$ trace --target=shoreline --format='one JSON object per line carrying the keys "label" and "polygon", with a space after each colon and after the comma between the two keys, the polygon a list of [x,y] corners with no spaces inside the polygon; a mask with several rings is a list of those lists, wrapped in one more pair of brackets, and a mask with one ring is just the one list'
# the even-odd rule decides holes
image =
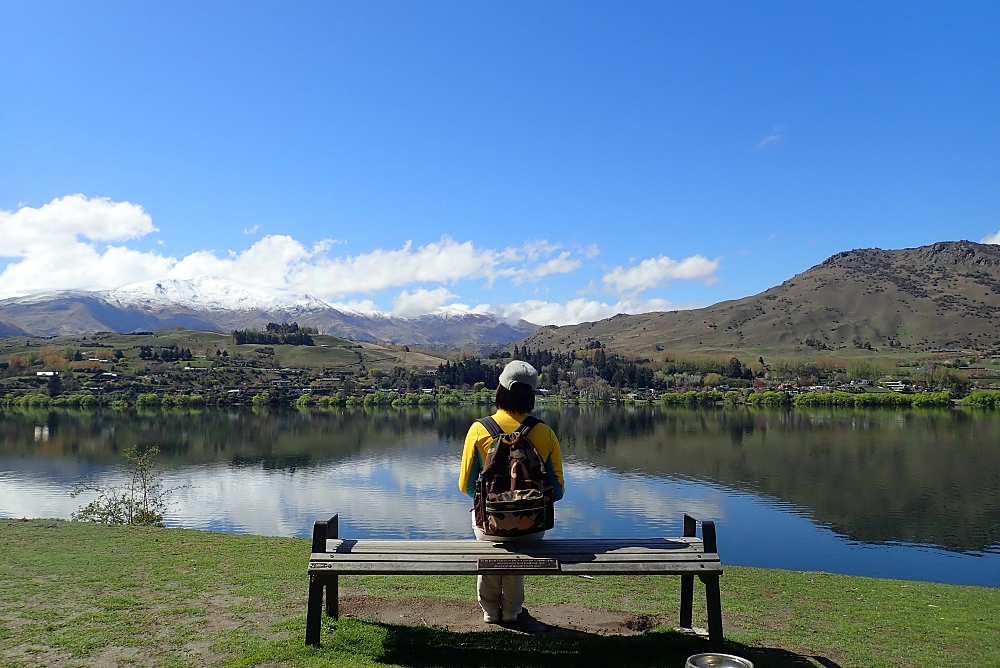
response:
{"label": "shoreline", "polygon": [[[838,570],[802,569],[777,565],[756,565],[723,560],[727,568],[738,568],[794,572],[799,573],[821,573],[825,575],[851,577],[964,587],[983,587],[989,589],[1000,589],[1000,581],[995,578],[996,582],[950,581],[923,578],[907,575],[890,576],[871,572],[846,572]],[[905,545],[890,542],[866,544],[870,548],[901,548],[952,557],[967,557],[979,560],[984,557],[1000,558],[1000,549],[981,551],[977,550],[967,551],[951,550],[942,546],[919,544]],[[248,536],[294,540],[309,540],[309,535],[256,534],[249,531],[238,531],[218,530],[203,526],[184,526],[172,523],[171,518],[166,518],[161,528],[173,531],[192,531],[210,533],[219,533],[230,536]],[[17,517],[0,515],[0,523],[29,521],[34,522],[52,521],[74,523],[69,516],[63,517]],[[428,536],[418,536],[419,539],[458,539],[470,537],[464,534],[456,534],[442,535],[437,534]],[[616,536],[627,540],[636,536]],[[556,538],[566,538],[567,536],[552,535]],[[366,535],[358,535],[359,538],[370,538]],[[599,536],[584,536],[593,538]]]}
{"label": "shoreline", "polygon": [[[308,540],[144,527],[110,527],[48,519],[22,520],[0,519],[0,664],[16,666],[55,665],[115,665],[123,660],[143,665],[355,665],[359,664],[458,665],[470,642],[481,649],[467,657],[469,666],[485,656],[503,657],[515,650],[520,665],[590,665],[628,656],[623,665],[658,665],[704,646],[703,640],[674,632],[679,578],[617,577],[598,578],[528,577],[526,608],[553,631],[480,632],[475,619],[464,626],[464,610],[476,611],[473,577],[343,577],[345,596],[363,616],[381,618],[371,610],[397,610],[430,600],[420,620],[324,619],[323,649],[303,646]],[[960,665],[991,666],[1000,652],[1000,589],[746,567],[727,566],[721,586],[727,642],[759,666],[833,666]],[[696,594],[695,626],[706,626]],[[428,646],[439,648],[425,656]]]}

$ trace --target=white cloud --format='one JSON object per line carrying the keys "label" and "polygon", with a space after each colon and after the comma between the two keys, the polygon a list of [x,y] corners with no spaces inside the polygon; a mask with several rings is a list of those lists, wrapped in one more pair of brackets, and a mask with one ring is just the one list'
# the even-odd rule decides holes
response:
{"label": "white cloud", "polygon": [[361,255],[336,258],[325,256],[305,258],[287,273],[287,288],[296,291],[308,291],[324,298],[338,297],[419,283],[437,282],[452,283],[459,280],[478,279],[494,280],[501,275],[502,253],[492,249],[476,248],[472,242],[461,243],[444,236],[440,241],[428,244],[414,249],[412,242],[407,242],[402,248],[389,250],[379,249]]}
{"label": "white cloud", "polygon": [[338,310],[343,311],[362,313],[381,313],[374,302],[368,298],[364,300],[350,300],[346,302],[332,302],[331,305]]}
{"label": "white cloud", "polygon": [[771,143],[780,141],[782,139],[782,135],[777,133],[773,133],[764,136],[757,144],[757,148],[762,148],[766,146]]}
{"label": "white cloud", "polygon": [[525,243],[519,250],[528,260],[536,261],[542,257],[550,255],[560,249],[562,245],[550,243],[548,240],[533,240]]}
{"label": "white cloud", "polygon": [[12,212],[0,211],[0,257],[13,258],[0,272],[0,299],[70,289],[109,290],[150,281],[192,280],[227,281],[270,298],[309,294],[343,310],[368,313],[383,312],[369,295],[383,290],[401,290],[392,301],[393,315],[414,316],[429,313],[494,313],[509,320],[523,319],[539,324],[567,324],[605,318],[620,313],[638,313],[677,307],[664,299],[636,299],[640,292],[674,279],[711,281],[719,262],[698,254],[678,262],[664,256],[647,259],[631,267],[616,267],[604,275],[603,284],[625,296],[613,304],[581,297],[564,303],[534,299],[506,305],[462,303],[450,288],[460,281],[479,280],[491,284],[502,277],[519,284],[579,270],[585,258],[594,258],[601,252],[595,244],[566,250],[559,244],[540,239],[504,248],[487,248],[445,237],[418,247],[410,241],[399,247],[354,254],[333,255],[331,249],[340,242],[328,238],[309,246],[287,235],[267,235],[240,251],[200,250],[179,258],[163,254],[161,250],[137,251],[124,244],[158,231],[140,205],[72,194],[36,208],[23,206]]}
{"label": "white cloud", "polygon": [[[443,287],[431,290],[421,288],[411,293],[405,290],[394,298],[392,315],[402,317],[414,317],[427,314],[491,314],[512,324],[522,319],[540,325],[566,325],[599,320],[623,313],[634,314],[701,307],[704,304],[686,304],[678,305],[664,299],[623,299],[612,304],[578,297],[565,303],[534,300],[505,304],[490,304],[482,303],[474,306],[458,302],[447,303],[458,297]],[[370,308],[359,307],[355,301],[348,304],[333,303],[334,307],[357,311],[376,311],[374,304],[366,300]]]}
{"label": "white cloud", "polygon": [[1000,231],[998,231],[985,237],[981,239],[980,243],[987,244],[1000,244]]}
{"label": "white cloud", "polygon": [[243,229],[243,234],[248,235],[252,235],[256,233],[260,228],[259,224],[254,224],[252,227]]}
{"label": "white cloud", "polygon": [[529,269],[519,270],[512,275],[512,281],[516,284],[521,284],[527,281],[534,281],[551,274],[572,272],[581,266],[581,261],[571,258],[570,252],[563,252],[558,256],[547,261],[539,264]]}
{"label": "white cloud", "polygon": [[52,241],[74,240],[79,233],[94,241],[123,241],[141,237],[158,230],[152,224],[151,218],[140,206],[125,202],[116,203],[107,198],[87,198],[79,193],[55,200],[38,208],[22,207],[13,212],[0,212],[0,228],[5,242],[0,251],[5,256],[23,254],[37,244]]}
{"label": "white cloud", "polygon": [[156,231],[148,214],[138,205],[72,194],[37,208],[22,207],[13,212],[0,212],[0,256],[16,258],[0,272],[0,298],[71,289],[101,290],[152,280],[217,277],[270,293],[283,292],[312,295],[325,300],[345,299],[357,295],[416,284],[439,283],[449,284],[464,280],[484,280],[490,283],[503,276],[521,282],[575,270],[581,265],[568,250],[550,258],[560,245],[541,240],[502,249],[477,247],[470,241],[460,242],[447,237],[418,247],[409,241],[395,249],[379,249],[355,255],[332,256],[328,253],[336,241],[329,238],[309,247],[287,235],[267,235],[245,250],[220,254],[210,250],[197,251],[179,259],[156,252],[142,252],[119,245],[100,246],[101,242],[121,242],[137,239]]}
{"label": "white cloud", "polygon": [[635,294],[646,289],[652,288],[674,279],[693,280],[701,279],[710,282],[714,280],[713,274],[719,265],[719,260],[711,260],[699,254],[677,261],[662,255],[644,260],[637,265],[627,268],[620,266],[614,268],[603,277],[603,282],[620,294]]}
{"label": "white cloud", "polygon": [[622,313],[635,314],[676,309],[678,307],[665,299],[634,300],[621,300],[613,304],[582,298],[577,298],[564,303],[549,302],[540,300],[531,300],[505,305],[497,310],[499,314],[510,323],[522,319],[538,325],[565,325],[604,319]]}
{"label": "white cloud", "polygon": [[434,312],[448,302],[458,297],[444,287],[440,287],[432,290],[420,288],[411,293],[405,289],[393,299],[393,315],[401,317],[412,317]]}
{"label": "white cloud", "polygon": [[144,253],[121,246],[106,245],[102,251],[97,242],[121,242],[142,237],[156,231],[149,216],[140,206],[125,202],[115,203],[106,198],[87,198],[82,195],[71,195],[53,201],[38,208],[22,207],[13,212],[0,211],[0,256],[22,259],[8,264],[0,275],[0,298],[61,289],[98,289],[115,287],[163,275],[171,268],[173,261],[156,253]]}

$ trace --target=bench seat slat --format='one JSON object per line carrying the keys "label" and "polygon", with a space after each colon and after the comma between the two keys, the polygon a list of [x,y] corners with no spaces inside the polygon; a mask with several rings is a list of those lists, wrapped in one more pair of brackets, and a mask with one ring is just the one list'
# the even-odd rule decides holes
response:
{"label": "bench seat slat", "polygon": [[[532,569],[501,571],[488,571],[493,574],[502,573],[519,573],[527,575],[569,575],[586,574],[593,575],[710,573],[722,573],[722,564],[717,562],[635,562],[626,564],[618,563],[588,563],[562,564],[558,571]],[[309,574],[402,575],[409,574],[444,575],[474,575],[479,573],[475,561],[458,562],[349,562],[334,561],[310,563]]]}
{"label": "bench seat slat", "polygon": [[694,543],[700,544],[703,540],[693,537],[673,537],[669,538],[647,538],[625,539],[616,538],[576,539],[542,539],[534,541],[514,541],[513,542],[478,540],[472,538],[447,540],[425,539],[328,539],[328,543],[335,545],[346,542],[363,545],[400,545],[411,544],[425,546],[429,548],[454,547],[465,547],[472,545],[551,544],[555,545],[597,547],[604,549],[611,547],[639,547],[666,548]]}
{"label": "bench seat slat", "polygon": [[704,550],[702,541],[697,539],[685,541],[609,541],[601,542],[544,540],[535,542],[503,543],[470,540],[460,541],[385,541],[363,540],[354,541],[329,539],[327,543],[327,552],[354,553],[352,554],[381,553],[468,554],[527,553],[644,553],[649,552],[700,553]]}
{"label": "bench seat slat", "polygon": [[[558,559],[562,563],[617,563],[650,562],[719,561],[719,557],[716,553],[675,554],[660,552],[651,552],[636,554],[604,553],[577,553],[567,554],[553,552],[550,557]],[[478,558],[484,558],[479,554],[458,554],[388,553],[384,554],[374,553],[357,554],[353,553],[316,553],[311,556],[311,561],[334,561],[342,563],[365,562],[473,562]],[[530,553],[516,553],[530,559],[536,555]]]}

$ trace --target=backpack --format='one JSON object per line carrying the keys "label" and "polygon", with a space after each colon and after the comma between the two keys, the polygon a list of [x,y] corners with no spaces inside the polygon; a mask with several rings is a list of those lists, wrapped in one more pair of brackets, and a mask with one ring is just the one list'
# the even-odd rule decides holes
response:
{"label": "backpack", "polygon": [[554,527],[553,500],[553,489],[544,463],[536,448],[527,437],[527,433],[542,421],[529,415],[513,433],[506,434],[491,416],[478,420],[487,430],[492,438],[482,471],[477,481],[474,497],[475,526],[486,535],[506,537],[519,536],[543,531]]}

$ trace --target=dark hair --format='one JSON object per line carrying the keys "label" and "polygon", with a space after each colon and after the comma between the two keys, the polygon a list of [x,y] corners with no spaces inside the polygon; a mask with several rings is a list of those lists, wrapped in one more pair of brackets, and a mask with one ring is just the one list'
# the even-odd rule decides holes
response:
{"label": "dark hair", "polygon": [[534,391],[528,384],[517,382],[513,382],[509,391],[502,385],[498,383],[494,405],[498,408],[516,414],[529,413],[533,410],[535,403],[535,396]]}

